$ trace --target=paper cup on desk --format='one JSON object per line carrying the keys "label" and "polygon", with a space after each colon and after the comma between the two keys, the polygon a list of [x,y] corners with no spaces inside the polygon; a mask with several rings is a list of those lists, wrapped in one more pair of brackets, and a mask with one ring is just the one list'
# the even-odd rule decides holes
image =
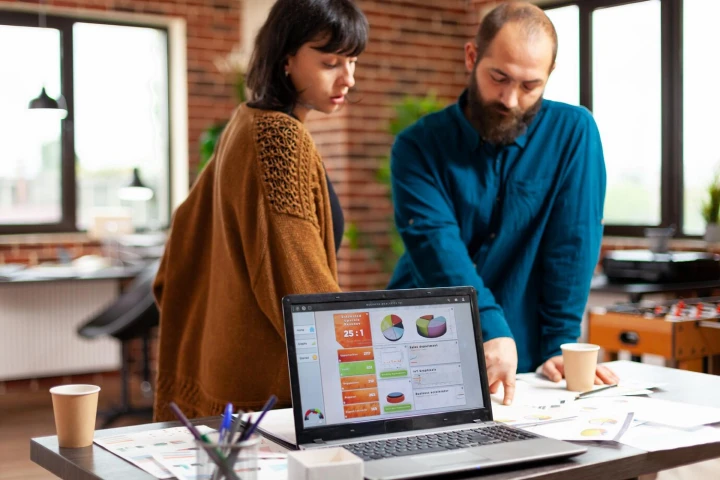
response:
{"label": "paper cup on desk", "polygon": [[592,389],[596,374],[596,369],[599,350],[599,345],[583,343],[570,343],[561,345],[567,389],[574,392],[584,392]]}
{"label": "paper cup on desk", "polygon": [[364,479],[364,472],[362,459],[343,448],[323,448],[288,452],[288,480],[324,480],[328,479],[359,480]]}
{"label": "paper cup on desk", "polygon": [[52,401],[59,446],[63,448],[79,448],[91,445],[93,441],[96,419],[98,399],[100,387],[92,385],[63,385],[51,388]]}

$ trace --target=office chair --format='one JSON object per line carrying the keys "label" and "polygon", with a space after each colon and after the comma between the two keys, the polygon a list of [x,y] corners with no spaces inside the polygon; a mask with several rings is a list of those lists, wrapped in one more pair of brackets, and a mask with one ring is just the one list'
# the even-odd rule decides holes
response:
{"label": "office chair", "polygon": [[159,266],[159,260],[153,262],[143,269],[115,302],[78,329],[78,335],[90,339],[109,335],[121,341],[121,404],[107,412],[101,412],[100,415],[106,417],[102,425],[103,429],[121,417],[128,415],[152,415],[152,407],[132,407],[130,399],[130,348],[132,340],[142,339],[142,357],[143,375],[142,390],[147,397],[152,395],[150,364],[150,336],[152,329],[159,324],[159,315],[152,292],[152,285]]}

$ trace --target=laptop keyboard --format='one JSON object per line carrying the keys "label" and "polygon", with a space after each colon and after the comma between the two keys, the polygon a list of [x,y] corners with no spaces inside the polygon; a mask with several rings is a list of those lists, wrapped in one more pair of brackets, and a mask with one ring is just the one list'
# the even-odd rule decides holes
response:
{"label": "laptop keyboard", "polygon": [[429,453],[516,441],[537,438],[536,435],[522,431],[509,428],[502,425],[493,425],[487,427],[472,429],[390,439],[344,445],[343,447],[365,460],[373,460]]}

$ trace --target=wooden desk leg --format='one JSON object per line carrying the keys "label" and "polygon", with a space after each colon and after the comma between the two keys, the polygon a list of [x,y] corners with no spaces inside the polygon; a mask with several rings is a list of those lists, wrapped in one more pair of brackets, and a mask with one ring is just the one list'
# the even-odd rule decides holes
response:
{"label": "wooden desk leg", "polygon": [[601,352],[600,362],[605,362],[616,361],[618,358],[618,352],[611,352],[603,348],[602,347]]}
{"label": "wooden desk leg", "polygon": [[716,375],[720,375],[720,355],[713,355],[715,356],[710,356],[708,359],[708,371],[707,373]]}
{"label": "wooden desk leg", "polygon": [[703,358],[695,359],[681,360],[677,361],[677,368],[679,369],[691,371],[696,372],[703,373],[704,369],[704,365]]}

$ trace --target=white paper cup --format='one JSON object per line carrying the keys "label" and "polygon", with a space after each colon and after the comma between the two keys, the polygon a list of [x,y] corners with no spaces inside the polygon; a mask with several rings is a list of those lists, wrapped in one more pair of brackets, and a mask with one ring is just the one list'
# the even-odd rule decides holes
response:
{"label": "white paper cup", "polygon": [[52,401],[59,446],[63,448],[77,448],[89,446],[93,443],[99,393],[101,387],[93,385],[82,385],[77,384],[58,386],[51,388]]}
{"label": "white paper cup", "polygon": [[600,346],[586,343],[569,343],[561,345],[567,389],[574,392],[583,392],[591,390],[593,386],[596,373],[597,362]]}

